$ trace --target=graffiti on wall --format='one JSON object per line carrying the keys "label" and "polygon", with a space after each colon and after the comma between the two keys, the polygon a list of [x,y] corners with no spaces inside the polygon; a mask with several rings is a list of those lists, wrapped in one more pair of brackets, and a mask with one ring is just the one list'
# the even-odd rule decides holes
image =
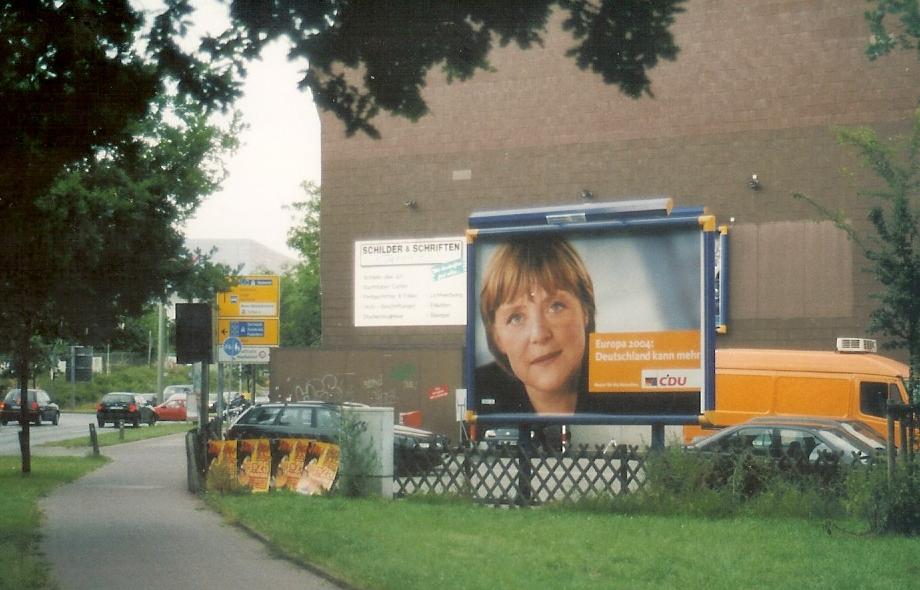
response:
{"label": "graffiti on wall", "polygon": [[444,395],[431,396],[430,391],[435,387],[450,392],[461,385],[460,350],[401,350],[396,352],[370,351],[335,351],[311,349],[278,349],[272,352],[270,365],[271,375],[270,399],[278,401],[292,401],[311,400],[335,402],[355,402],[376,406],[393,407],[398,412],[421,412],[423,427],[448,433],[454,430],[455,412],[451,397]]}

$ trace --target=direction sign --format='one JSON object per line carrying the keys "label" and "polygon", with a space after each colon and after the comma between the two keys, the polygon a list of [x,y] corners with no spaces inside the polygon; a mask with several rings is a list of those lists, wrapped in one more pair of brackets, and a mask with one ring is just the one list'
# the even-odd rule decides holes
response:
{"label": "direction sign", "polygon": [[241,340],[235,336],[230,336],[223,341],[223,351],[228,356],[232,358],[240,354],[243,348]]}
{"label": "direction sign", "polygon": [[279,318],[244,319],[240,318],[218,318],[218,341],[222,342],[229,337],[235,337],[239,339],[243,346],[279,346]]}
{"label": "direction sign", "polygon": [[273,347],[263,346],[243,346],[240,352],[236,355],[231,357],[221,348],[218,355],[218,362],[238,362],[244,364],[268,364],[270,359],[270,352]]}
{"label": "direction sign", "polygon": [[256,317],[278,317],[280,312],[280,275],[248,275],[234,278],[239,282],[228,291],[217,294],[218,318]]}
{"label": "direction sign", "polygon": [[260,338],[265,336],[265,322],[261,320],[257,321],[253,320],[231,320],[230,325],[230,332],[232,337],[247,337]]}

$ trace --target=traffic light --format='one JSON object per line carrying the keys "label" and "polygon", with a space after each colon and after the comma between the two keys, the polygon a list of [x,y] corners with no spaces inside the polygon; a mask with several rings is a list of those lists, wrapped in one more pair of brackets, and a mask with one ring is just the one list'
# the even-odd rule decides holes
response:
{"label": "traffic light", "polygon": [[212,314],[211,305],[206,303],[176,303],[176,356],[178,364],[189,364],[199,362],[211,363],[212,357]]}

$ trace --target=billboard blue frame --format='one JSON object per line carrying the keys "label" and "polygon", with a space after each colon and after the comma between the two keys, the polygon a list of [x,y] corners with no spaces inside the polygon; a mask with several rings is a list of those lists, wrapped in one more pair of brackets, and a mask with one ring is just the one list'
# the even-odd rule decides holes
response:
{"label": "billboard blue frame", "polygon": [[[558,423],[571,424],[697,424],[702,413],[715,407],[715,357],[716,319],[726,317],[716,313],[716,291],[715,254],[717,234],[714,218],[698,207],[673,208],[671,199],[655,198],[606,203],[474,213],[470,216],[467,237],[468,289],[465,373],[467,392],[468,419],[484,425],[517,423],[538,424]],[[481,324],[479,283],[482,272],[479,249],[511,239],[544,239],[586,240],[590,237],[662,235],[689,231],[699,234],[700,253],[699,300],[700,378],[699,391],[676,393],[641,393],[595,397],[618,402],[618,406],[563,413],[483,411],[481,391],[477,391],[477,364],[481,370],[484,328]],[[726,291],[722,288],[720,304],[726,303]],[[637,406],[631,409],[624,407],[634,401]]]}

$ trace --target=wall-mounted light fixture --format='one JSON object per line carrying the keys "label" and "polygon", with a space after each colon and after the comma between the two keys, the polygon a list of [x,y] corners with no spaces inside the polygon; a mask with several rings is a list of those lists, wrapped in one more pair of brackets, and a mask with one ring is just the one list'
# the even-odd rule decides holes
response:
{"label": "wall-mounted light fixture", "polygon": [[751,178],[748,185],[751,190],[759,190],[761,187],[759,179],[757,174],[752,174]]}
{"label": "wall-mounted light fixture", "polygon": [[416,200],[409,200],[404,202],[404,206],[407,208],[411,210],[415,210],[418,208],[418,204]]}
{"label": "wall-mounted light fixture", "polygon": [[585,200],[590,200],[594,198],[593,194],[590,190],[584,189],[580,192],[580,197]]}

